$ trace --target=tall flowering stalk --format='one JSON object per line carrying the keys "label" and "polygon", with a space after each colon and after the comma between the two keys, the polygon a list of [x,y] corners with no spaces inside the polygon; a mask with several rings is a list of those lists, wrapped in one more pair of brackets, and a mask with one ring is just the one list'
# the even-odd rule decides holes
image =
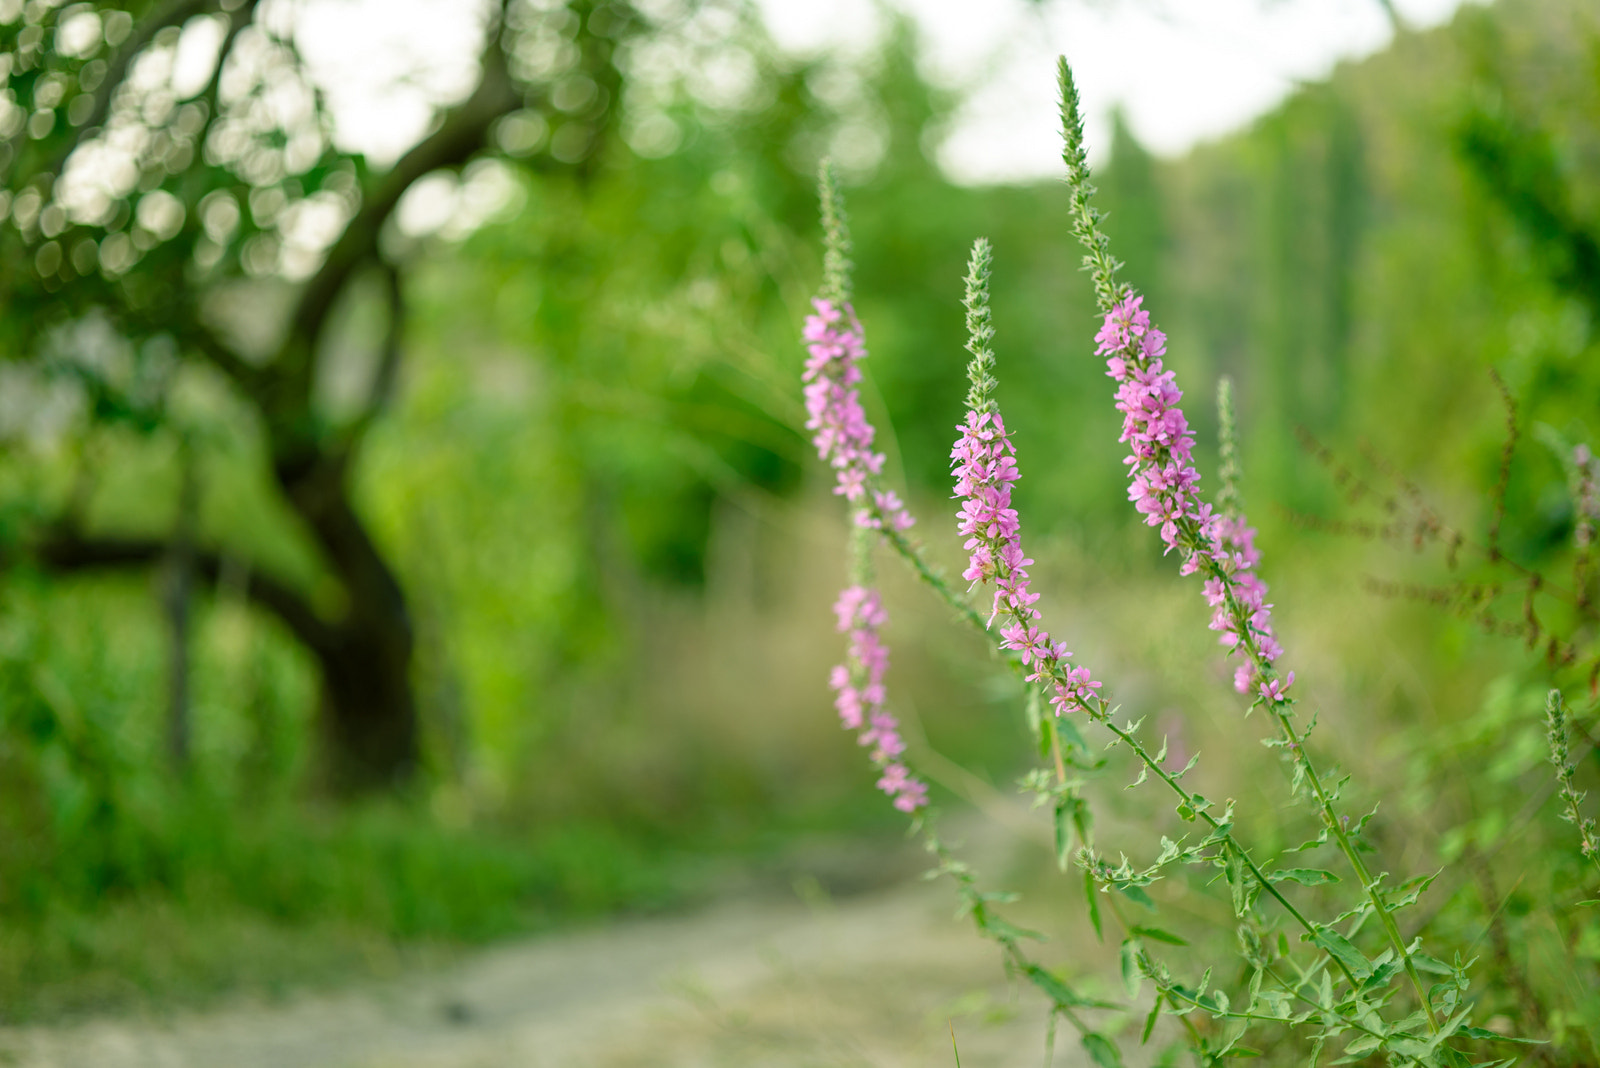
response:
{"label": "tall flowering stalk", "polygon": [[1280,678],[1274,665],[1283,652],[1273,633],[1265,587],[1253,571],[1260,559],[1243,518],[1218,517],[1198,498],[1199,477],[1192,465],[1193,441],[1178,403],[1182,396],[1172,372],[1164,369],[1165,335],[1151,323],[1140,296],[1117,280],[1117,267],[1094,206],[1084,145],[1080,102],[1069,66],[1063,57],[1059,65],[1065,161],[1070,185],[1073,229],[1085,249],[1085,267],[1091,274],[1104,323],[1096,337],[1098,355],[1105,356],[1109,375],[1118,383],[1117,407],[1125,415],[1122,440],[1130,445],[1130,497],[1151,526],[1159,526],[1168,551],[1178,549],[1183,559],[1181,573],[1205,575],[1205,594],[1215,613],[1212,625],[1241,660],[1234,684],[1273,714],[1281,744],[1295,766],[1295,785],[1308,787],[1328,833],[1335,839],[1367,895],[1370,914],[1375,914],[1416,992],[1431,1033],[1440,1032],[1440,1022],[1414,958],[1414,948],[1402,938],[1388,902],[1355,847],[1346,820],[1335,808],[1336,793],[1325,784],[1304,748],[1309,729],[1302,732],[1293,723],[1292,672]]}
{"label": "tall flowering stalk", "polygon": [[905,748],[895,717],[885,707],[888,652],[879,632],[888,619],[879,594],[870,584],[870,562],[864,538],[868,530],[906,531],[915,521],[896,495],[878,483],[886,457],[873,449],[875,430],[862,409],[858,387],[863,375],[859,364],[867,355],[861,327],[849,302],[849,237],[837,188],[830,166],[823,164],[821,183],[825,240],[824,283],[802,332],[808,352],[802,377],[809,429],[820,458],[835,471],[835,492],[851,504],[856,531],[851,580],[836,602],[837,630],[849,636],[847,664],[834,667],[830,680],[842,726],[856,732],[882,774],[877,783],[899,809],[910,814],[926,805],[927,789],[900,759]]}
{"label": "tall flowering stalk", "polygon": [[1021,478],[1014,449],[993,396],[995,356],[989,344],[993,337],[988,287],[992,255],[989,243],[980,237],[973,246],[966,283],[970,391],[967,400],[967,413],[951,452],[955,497],[962,501],[957,526],[970,557],[962,576],[975,586],[994,585],[989,623],[1002,614],[1001,648],[1018,653],[1022,664],[1030,669],[1027,681],[1047,683],[1050,703],[1059,715],[1085,706],[1102,684],[1092,680],[1088,669],[1073,663],[1064,644],[1053,643],[1047,630],[1034,624],[1042,615],[1034,606],[1041,596],[1033,591],[1027,567],[1035,563],[1022,553],[1019,518],[1011,500],[1011,484]]}
{"label": "tall flowering stalk", "polygon": [[1563,804],[1562,819],[1573,824],[1578,833],[1582,852],[1600,872],[1600,832],[1595,819],[1583,817],[1580,807],[1586,795],[1575,787],[1575,770],[1569,753],[1568,726],[1569,715],[1561,690],[1551,689],[1547,697],[1547,738],[1550,762],[1555,769],[1558,790]]}

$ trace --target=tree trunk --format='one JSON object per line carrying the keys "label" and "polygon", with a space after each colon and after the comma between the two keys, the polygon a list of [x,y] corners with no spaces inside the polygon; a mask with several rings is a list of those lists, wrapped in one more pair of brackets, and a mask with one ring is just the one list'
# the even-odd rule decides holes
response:
{"label": "tree trunk", "polygon": [[350,793],[393,788],[407,783],[419,765],[419,737],[412,671],[414,640],[411,618],[403,590],[350,503],[343,462],[318,462],[305,471],[279,466],[279,479],[291,504],[311,529],[346,596],[343,617],[329,629],[326,639],[311,645],[323,675],[322,709],[330,778],[336,791]]}
{"label": "tree trunk", "polygon": [[417,716],[411,678],[412,641],[409,618],[403,614],[396,616],[363,615],[340,626],[336,643],[316,650],[323,677],[322,714],[330,780],[336,792],[359,793],[405,786],[418,768]]}

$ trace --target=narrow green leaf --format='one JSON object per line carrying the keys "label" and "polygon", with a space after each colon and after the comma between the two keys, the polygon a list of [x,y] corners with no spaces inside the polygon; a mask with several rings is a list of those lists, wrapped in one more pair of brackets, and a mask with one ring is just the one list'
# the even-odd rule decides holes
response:
{"label": "narrow green leaf", "polygon": [[1147,1043],[1159,1016],[1162,1002],[1162,997],[1159,993],[1153,1003],[1143,1025],[1140,1041],[1141,1046]]}
{"label": "narrow green leaf", "polygon": [[1092,830],[1093,826],[1093,817],[1092,810],[1088,804],[1081,801],[1072,813],[1074,827],[1081,845],[1092,848],[1093,840]]}
{"label": "narrow green leaf", "polygon": [[1230,852],[1225,865],[1225,873],[1232,892],[1232,902],[1236,916],[1243,917],[1248,912],[1251,898],[1250,889],[1251,876],[1246,869],[1242,859],[1237,852]]}
{"label": "narrow green leaf", "polygon": [[1139,945],[1137,939],[1129,938],[1121,944],[1121,973],[1124,987],[1130,999],[1137,999],[1142,985],[1142,976],[1139,969],[1138,958]]}
{"label": "narrow green leaf", "polygon": [[1537,1040],[1506,1035],[1490,1030],[1473,1026],[1464,1026],[1459,1029],[1459,1033],[1465,1036],[1482,1040],[1508,1042],[1532,1045],[1540,1045],[1547,1044],[1545,1040]]}
{"label": "narrow green leaf", "polygon": [[1120,1009],[1125,1008],[1117,1003],[1083,996],[1075,992],[1062,980],[1053,973],[1036,964],[1029,963],[1022,969],[1031,983],[1048,996],[1057,1007],[1078,1008]]}
{"label": "narrow green leaf", "polygon": [[1378,1048],[1382,1043],[1382,1036],[1362,1034],[1346,1045],[1344,1052],[1347,1058],[1356,1059]]}
{"label": "narrow green leaf", "polygon": [[1372,972],[1372,965],[1359,950],[1343,936],[1329,928],[1319,926],[1312,940],[1337,960],[1359,980]]}
{"label": "narrow green leaf", "polygon": [[1451,966],[1433,957],[1423,954],[1412,954],[1411,958],[1413,963],[1420,971],[1443,975],[1450,975],[1454,973]]}
{"label": "narrow green leaf", "polygon": [[1098,892],[1091,871],[1086,868],[1083,875],[1083,882],[1089,917],[1097,935],[1097,940],[1104,941],[1101,917],[1097,897]]}
{"label": "narrow green leaf", "polygon": [[1055,1002],[1068,1007],[1080,1007],[1083,1000],[1061,980],[1052,973],[1037,964],[1029,964],[1023,969],[1029,980]]}
{"label": "narrow green leaf", "polygon": [[1403,969],[1403,960],[1393,959],[1375,965],[1371,975],[1364,980],[1361,987],[1363,992],[1369,992],[1387,985],[1390,980]]}
{"label": "narrow green leaf", "polygon": [[1145,893],[1143,889],[1137,886],[1127,885],[1118,888],[1125,896],[1152,911],[1156,911],[1156,906],[1152,899]]}
{"label": "narrow green leaf", "polygon": [[1103,1035],[1093,1032],[1083,1035],[1082,1043],[1090,1058],[1098,1068],[1122,1068],[1122,1060],[1117,1046]]}
{"label": "narrow green leaf", "polygon": [[1269,881],[1276,883],[1284,881],[1292,881],[1305,886],[1316,886],[1340,881],[1339,877],[1332,872],[1320,869],[1298,868],[1273,871],[1268,876]]}
{"label": "narrow green leaf", "polygon": [[1324,827],[1319,835],[1286,850],[1285,853],[1291,853],[1308,851],[1326,843],[1329,838],[1329,831]]}
{"label": "narrow green leaf", "polygon": [[1037,941],[1045,941],[1046,937],[1042,933],[1029,929],[1019,927],[991,913],[987,921],[988,928],[997,935],[1003,938],[1016,941],[1025,939]]}
{"label": "narrow green leaf", "polygon": [[1186,946],[1190,943],[1181,937],[1159,928],[1147,926],[1137,925],[1130,928],[1132,934],[1167,944],[1181,946]]}
{"label": "narrow green leaf", "polygon": [[1081,799],[1062,797],[1057,799],[1053,814],[1055,845],[1058,869],[1063,872],[1067,871],[1071,844],[1069,808],[1081,803]]}

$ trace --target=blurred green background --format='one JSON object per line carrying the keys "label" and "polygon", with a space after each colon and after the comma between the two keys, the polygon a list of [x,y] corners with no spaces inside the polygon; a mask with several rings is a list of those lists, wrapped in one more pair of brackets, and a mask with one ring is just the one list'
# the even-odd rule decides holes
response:
{"label": "blurred green background", "polygon": [[[12,1020],[342,977],[573,919],[684,906],[822,836],[896,836],[902,827],[829,711],[826,670],[841,655],[828,608],[844,573],[842,518],[800,426],[798,329],[820,272],[812,176],[819,156],[868,127],[883,150],[846,174],[871,375],[868,402],[934,558],[955,562],[945,461],[964,390],[959,276],[973,236],[993,240],[1001,402],[1023,453],[1019,497],[1052,619],[1125,701],[1204,759],[1199,775],[1279,842],[1276,781],[1226,682],[1198,592],[1178,583],[1127,506],[1110,388],[1091,352],[1095,322],[1059,183],[958,186],[926,154],[961,99],[921,76],[915,31],[902,18],[872,51],[796,59],[741,5],[510,4],[469,87],[393,168],[338,149],[288,33],[245,2],[110,5],[0,2],[0,436],[0,1018]],[[1546,687],[1561,684],[1594,734],[1594,616],[1573,576],[1575,511],[1563,459],[1600,421],[1600,19],[1582,0],[1501,0],[1308,84],[1249,127],[1171,159],[1152,157],[1119,117],[1099,184],[1116,250],[1167,334],[1208,470],[1214,470],[1216,378],[1237,383],[1247,495],[1288,648],[1330,757],[1356,772],[1351,809],[1382,803],[1379,840],[1407,872],[1448,868],[1426,905],[1434,931],[1489,956],[1488,1013],[1594,1052],[1600,928],[1573,914],[1583,863],[1548,797],[1540,712]],[[896,703],[920,742],[1004,791],[1028,762],[1029,739],[1011,689],[983,649],[887,562]],[[237,57],[185,95],[162,73],[196,19]],[[749,74],[736,93],[696,94],[687,72],[710,54],[737,55]],[[1514,400],[1518,435],[1497,509],[1507,417],[1491,368]],[[1171,817],[1113,786],[1105,802],[1130,820]],[[1319,463],[1306,435],[1332,448],[1344,468]]]}

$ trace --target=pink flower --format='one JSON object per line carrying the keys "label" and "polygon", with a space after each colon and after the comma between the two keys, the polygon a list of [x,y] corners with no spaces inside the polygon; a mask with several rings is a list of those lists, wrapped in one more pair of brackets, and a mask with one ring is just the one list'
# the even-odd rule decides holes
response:
{"label": "pink flower", "polygon": [[925,784],[912,778],[906,782],[893,802],[894,806],[901,811],[910,814],[927,805],[927,788]]}
{"label": "pink flower", "polygon": [[1281,703],[1287,700],[1286,692],[1294,681],[1294,674],[1291,670],[1284,681],[1275,678],[1260,684],[1258,690],[1262,698],[1272,703]]}

